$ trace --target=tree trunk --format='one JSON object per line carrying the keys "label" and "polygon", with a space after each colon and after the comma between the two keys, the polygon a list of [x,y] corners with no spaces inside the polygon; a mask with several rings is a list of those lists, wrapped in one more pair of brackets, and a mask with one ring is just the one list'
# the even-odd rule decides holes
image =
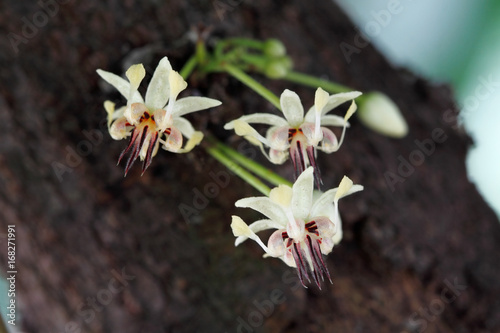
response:
{"label": "tree trunk", "polygon": [[[42,9],[38,3],[3,1],[0,19],[5,38],[1,38],[0,125],[0,233],[2,274],[7,275],[7,225],[15,225],[17,329],[28,332],[423,332],[492,332],[500,330],[500,227],[497,219],[467,178],[464,160],[471,141],[455,123],[456,108],[449,88],[430,84],[408,72],[393,68],[373,47],[357,45],[355,27],[331,1],[249,2],[228,0],[206,1],[81,2],[52,0]],[[120,74],[132,63],[143,62],[150,74],[162,56],[167,55],[178,71],[194,49],[184,37],[191,27],[201,23],[213,27],[212,37],[242,36],[263,39],[273,37],[283,41],[298,71],[324,76],[364,92],[377,89],[389,95],[400,107],[411,129],[408,137],[397,141],[371,132],[354,119],[341,151],[332,155],[319,154],[319,162],[324,174],[324,189],[335,188],[344,174],[366,187],[364,191],[341,201],[345,238],[326,259],[334,282],[321,290],[300,288],[294,271],[275,259],[263,259],[261,249],[250,241],[236,248],[230,226],[231,214],[238,214],[250,221],[259,218],[253,211],[234,208],[235,200],[258,194],[232,173],[228,186],[218,185],[212,176],[225,170],[199,147],[189,154],[181,155],[160,151],[142,178],[137,166],[123,179],[123,165],[116,166],[116,159],[126,143],[113,141],[105,129],[103,102],[107,98],[123,105],[125,100],[96,76],[97,67]],[[189,117],[197,127],[211,133],[290,179],[292,166],[273,167],[253,148],[223,129],[223,124],[246,113],[277,111],[255,93],[224,74],[189,80],[188,92],[219,99],[224,105]],[[297,92],[306,106],[313,104],[314,90],[283,82],[256,77],[278,95],[287,87]],[[206,202],[196,196],[214,183],[220,193]],[[178,208],[185,204],[197,211],[187,217]],[[433,142],[436,150],[428,152],[416,142]],[[340,45],[356,46],[356,51],[346,57]],[[421,165],[404,168],[402,160]],[[387,175],[398,175],[399,182],[390,182]]]}

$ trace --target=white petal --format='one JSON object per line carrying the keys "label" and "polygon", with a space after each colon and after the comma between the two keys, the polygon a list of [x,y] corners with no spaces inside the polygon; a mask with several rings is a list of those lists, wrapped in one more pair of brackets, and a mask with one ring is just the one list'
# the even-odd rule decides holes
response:
{"label": "white petal", "polygon": [[[283,118],[273,114],[265,113],[256,113],[254,114],[246,115],[237,119],[243,121],[247,123],[259,123],[268,125],[273,126],[286,126],[288,125],[287,121]],[[228,123],[223,127],[227,130],[233,129],[234,125],[233,121]]]}
{"label": "white petal", "polygon": [[202,141],[203,137],[204,136],[202,132],[197,131],[196,130],[188,140],[184,148],[181,149],[177,152],[180,153],[185,153],[189,152]]}
{"label": "white petal", "polygon": [[[237,135],[245,137],[247,140],[256,145],[261,145],[260,142],[261,142],[269,146],[270,144],[266,138],[265,138],[261,135],[251,126],[247,123],[238,119],[234,121],[234,128]],[[257,142],[254,140],[258,140]]]}
{"label": "white petal", "polygon": [[[324,126],[344,126],[345,122],[345,121],[344,117],[342,117],[335,115],[323,115],[321,119],[321,125]],[[350,125],[348,122],[346,127],[350,127]]]}
{"label": "white petal", "polygon": [[195,131],[192,125],[189,121],[184,118],[177,117],[173,119],[173,126],[179,129],[184,136],[190,139],[195,132]]}
{"label": "white petal", "polygon": [[[98,68],[97,72],[105,81],[114,87],[128,100],[130,92],[130,83],[126,80],[115,74],[99,69]],[[132,97],[132,102],[139,102],[143,103],[143,100],[138,91],[136,91]]]}
{"label": "white petal", "polygon": [[288,158],[289,157],[289,153],[288,150],[280,150],[270,149],[269,154],[269,159],[273,164],[280,165],[284,163]]}
{"label": "white petal", "polygon": [[169,79],[168,77],[169,83],[170,92],[169,101],[169,105],[173,105],[179,93],[184,90],[187,86],[187,83],[183,78],[177,71],[171,70],[169,73]]}
{"label": "white petal", "polygon": [[276,231],[272,234],[268,240],[268,252],[270,256],[276,257],[280,257],[284,255],[286,250],[284,244],[283,237],[282,239],[282,234],[285,230],[281,229]]}
{"label": "white petal", "polygon": [[137,64],[133,65],[127,70],[125,74],[126,76],[129,80],[130,84],[130,88],[127,100],[127,104],[129,105],[135,102],[132,97],[134,96],[137,91],[140,84],[145,76],[145,70],[143,65],[141,64]]}
{"label": "white petal", "polygon": [[192,97],[187,97],[177,100],[173,107],[172,115],[178,117],[194,112],[218,106],[222,104],[220,101],[213,99],[205,97],[191,96]]}
{"label": "white petal", "polygon": [[338,190],[335,195],[334,201],[338,201],[341,198],[358,191],[360,191],[364,188],[360,185],[357,185],[356,191],[351,191],[354,185],[353,184],[352,180],[346,176],[344,176],[339,185]]}
{"label": "white petal", "polygon": [[110,101],[105,101],[104,103],[104,107],[107,113],[107,118],[108,130],[113,120],[113,115],[115,111],[115,103],[114,103]]}
{"label": "white petal", "polygon": [[292,202],[293,192],[292,188],[286,185],[282,184],[272,189],[269,194],[269,197],[271,201],[276,203],[285,208],[289,207]]}
{"label": "white petal", "polygon": [[290,144],[288,139],[289,137],[289,128],[287,123],[286,126],[281,126],[279,127],[275,126],[269,128],[266,134],[267,139],[271,145],[271,148],[277,150],[281,151],[289,149]]}
{"label": "white petal", "polygon": [[154,73],[150,83],[147,90],[145,97],[145,102],[148,108],[154,110],[163,108],[166,104],[169,98],[170,89],[169,88],[169,73],[172,69],[169,61],[167,57],[163,57],[160,61]]}
{"label": "white petal", "polygon": [[293,185],[292,189],[293,193],[291,205],[293,216],[297,219],[305,220],[307,218],[312,207],[312,200],[314,185],[313,168],[309,167],[299,176]]}
{"label": "white petal", "polygon": [[281,94],[280,101],[282,111],[284,115],[291,127],[297,127],[301,125],[304,119],[304,110],[300,99],[298,95],[294,92],[287,89]]}
{"label": "white petal", "polygon": [[[329,190],[322,194],[313,204],[311,211],[310,218],[315,218],[313,217],[324,215],[324,212],[332,208],[332,204],[334,201],[359,191],[363,190],[363,186],[355,184],[346,191],[337,195],[338,190],[339,192],[339,187]],[[348,185],[346,182],[343,186]],[[334,198],[338,197],[338,199]]]}
{"label": "white petal", "polygon": [[[353,91],[351,92],[347,92],[331,95],[327,103],[320,114],[324,115],[338,106],[346,102],[355,98],[359,97],[362,93],[357,91]],[[306,115],[306,120],[313,122],[315,114],[315,108],[311,107],[308,111]]]}
{"label": "white petal", "polygon": [[[249,226],[249,228],[255,233],[265,230],[270,229],[278,229],[282,228],[282,226],[268,219],[264,219],[253,222]],[[238,236],[238,237],[235,242],[235,246],[237,246],[246,240],[249,237],[241,235],[243,236]]]}
{"label": "white petal", "polygon": [[315,111],[320,113],[325,105],[328,103],[329,98],[329,94],[321,88],[318,88],[316,91],[315,96],[315,100],[314,105]]}
{"label": "white petal", "polygon": [[283,210],[280,205],[272,201],[267,197],[251,197],[237,200],[234,206],[242,208],[250,208],[255,210],[259,212],[267,217],[273,221],[279,224],[284,228],[287,222],[287,218]]}
{"label": "white petal", "polygon": [[231,226],[234,236],[238,237],[242,236],[250,238],[257,242],[267,253],[268,251],[267,247],[260,239],[249,227],[240,217],[233,215],[232,217],[232,221]]}

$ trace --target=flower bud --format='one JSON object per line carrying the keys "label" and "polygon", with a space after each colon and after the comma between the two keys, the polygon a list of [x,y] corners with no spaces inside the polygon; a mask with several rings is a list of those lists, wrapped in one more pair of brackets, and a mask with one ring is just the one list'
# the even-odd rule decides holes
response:
{"label": "flower bud", "polygon": [[268,77],[272,79],[278,79],[282,78],[287,75],[287,74],[292,67],[292,63],[289,57],[282,57],[268,62],[264,70],[264,74]]}
{"label": "flower bud", "polygon": [[408,126],[397,105],[386,95],[380,92],[370,92],[364,96],[362,100],[359,103],[358,117],[364,125],[378,133],[393,138],[402,138],[406,136],[408,132]]}
{"label": "flower bud", "polygon": [[267,39],[264,44],[264,48],[263,50],[266,55],[270,57],[277,57],[275,58],[281,57],[286,55],[286,49],[283,43],[277,39]]}

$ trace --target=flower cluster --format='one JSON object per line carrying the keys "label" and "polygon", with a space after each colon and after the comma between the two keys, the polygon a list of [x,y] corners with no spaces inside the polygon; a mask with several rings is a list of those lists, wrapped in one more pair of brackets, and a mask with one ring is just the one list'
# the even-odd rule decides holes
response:
{"label": "flower cluster", "polygon": [[[129,156],[125,168],[125,176],[138,156],[143,162],[142,173],[147,169],[161,144],[163,149],[176,153],[183,153],[188,152],[201,142],[203,136],[202,132],[195,131],[192,124],[182,116],[190,113],[220,105],[221,101],[203,97],[185,97],[177,100],[178,94],[186,88],[187,84],[178,72],[173,70],[168,59],[164,57],[159,63],[153,75],[144,100],[138,91],[139,86],[145,76],[145,70],[142,64],[133,65],[126,72],[127,81],[117,75],[98,69],[97,73],[107,82],[116,88],[127,100],[127,104],[117,110],[112,102],[106,101],[104,106],[108,114],[108,129],[113,139],[120,140],[130,136],[130,142],[120,155],[118,162],[129,152]],[[183,148],[183,136],[189,139]]]}
{"label": "flower cluster", "polygon": [[[313,175],[313,168],[309,166],[297,179],[291,188],[286,185],[281,185],[273,189],[268,197],[252,197],[239,200],[234,204],[238,207],[251,208],[265,215],[267,219],[262,219],[247,225],[239,216],[234,216],[231,225],[234,234],[237,238],[234,245],[238,245],[249,238],[255,240],[264,250],[268,256],[282,259],[287,265],[297,268],[300,280],[305,287],[304,279],[310,281],[310,275],[321,289],[321,282],[326,277],[331,281],[329,273],[321,255],[330,253],[334,245],[340,241],[342,236],[340,216],[338,210],[338,200],[343,197],[363,189],[362,185],[354,185],[349,178],[344,177],[339,186],[324,193],[314,192]],[[278,229],[270,236],[267,247],[255,233],[267,229]]]}
{"label": "flower cluster", "polygon": [[[356,105],[353,99],[362,94],[356,91],[330,95],[319,87],[316,92],[314,106],[310,108],[304,117],[304,110],[299,97],[294,91],[286,90],[281,94],[280,103],[284,118],[269,113],[257,113],[243,116],[225,125],[225,129],[234,129],[238,135],[245,137],[248,141],[260,147],[267,158],[274,164],[282,164],[290,157],[293,163],[296,177],[301,174],[310,164],[314,169],[314,174],[318,188],[320,187],[321,179],[320,173],[316,163],[316,150],[320,150],[326,153],[336,152],[342,144],[346,129],[349,125],[348,120],[356,110]],[[341,104],[353,100],[344,118],[334,115],[326,114]],[[271,126],[267,131],[266,137],[262,136],[259,132],[248,124],[257,123]],[[339,126],[344,127],[339,141],[336,135],[329,129],[323,126]],[[264,150],[263,144],[270,148],[268,155]]]}
{"label": "flower cluster", "polygon": [[[300,281],[305,287],[305,282],[313,280],[320,289],[325,278],[331,281],[328,269],[323,259],[342,238],[342,229],[338,206],[339,199],[363,189],[362,185],[354,185],[350,179],[344,176],[338,187],[322,193],[320,189],[322,182],[316,159],[317,149],[329,154],[337,151],[343,142],[350,118],[357,110],[354,100],[362,94],[356,91],[331,95],[319,87],[315,94],[314,105],[305,113],[300,99],[296,93],[286,89],[281,95],[279,104],[284,117],[266,113],[257,113],[243,116],[226,124],[225,129],[232,130],[260,148],[266,157],[274,164],[283,164],[289,157],[294,165],[296,182],[291,187],[283,184],[271,190],[264,185],[255,187],[269,196],[244,198],[235,203],[236,207],[251,208],[266,216],[248,225],[238,216],[233,216],[231,226],[236,239],[235,246],[250,238],[257,242],[266,252],[265,256],[279,258],[292,267],[296,267]],[[108,129],[113,139],[118,140],[130,137],[130,141],[119,157],[118,163],[128,154],[125,170],[126,175],[138,157],[143,161],[142,173],[147,169],[160,147],[174,153],[190,152],[203,138],[202,132],[195,130],[190,122],[183,117],[190,113],[220,105],[221,101],[203,97],[186,97],[178,99],[179,94],[187,87],[187,83],[179,73],[174,70],[165,56],[159,63],[143,99],[138,89],[145,76],[145,70],[142,64],[133,65],[125,72],[128,81],[114,74],[101,70],[96,71],[104,80],[116,88],[127,100],[126,104],[116,110],[114,102],[106,101],[104,106],[108,114]],[[328,114],[334,108],[350,100],[351,104],[344,117]],[[215,152],[216,148],[210,147],[206,151],[228,167],[227,156],[221,158],[222,151]],[[268,229],[276,229],[265,245],[256,233]],[[262,124],[270,126],[264,136],[249,124]],[[242,165],[260,175],[250,161],[234,157]],[[327,126],[342,127],[340,139]],[[272,101],[277,105],[277,96]],[[365,118],[373,117],[369,113]]]}

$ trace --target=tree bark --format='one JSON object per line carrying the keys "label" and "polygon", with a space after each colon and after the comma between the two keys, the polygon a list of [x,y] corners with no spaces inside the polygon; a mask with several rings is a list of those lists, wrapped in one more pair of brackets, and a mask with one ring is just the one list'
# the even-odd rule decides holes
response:
{"label": "tree bark", "polygon": [[[250,2],[218,0],[189,2],[155,1],[50,2],[52,7],[8,1],[1,4],[0,20],[3,31],[0,80],[0,234],[6,235],[8,225],[16,225],[16,292],[18,324],[25,332],[423,332],[492,332],[500,330],[500,230],[498,220],[468,180],[464,160],[471,140],[455,123],[457,110],[449,87],[433,85],[402,69],[395,69],[370,45],[362,47],[355,43],[357,29],[331,1]],[[262,250],[250,241],[236,248],[230,228],[231,214],[237,214],[249,221],[259,218],[253,211],[234,208],[235,201],[258,193],[231,173],[229,185],[217,185],[212,176],[225,170],[200,148],[183,156],[160,151],[142,178],[138,165],[123,179],[123,165],[116,166],[116,159],[126,143],[113,141],[105,130],[103,100],[108,99],[124,104],[122,97],[101,82],[94,69],[100,68],[120,74],[132,63],[143,62],[150,75],[161,57],[167,55],[178,71],[194,49],[185,37],[190,28],[200,23],[213,27],[212,37],[242,36],[263,39],[273,37],[283,41],[298,71],[324,76],[361,91],[382,90],[399,105],[411,129],[403,140],[388,139],[367,129],[354,119],[341,151],[332,155],[318,154],[326,189],[337,186],[344,174],[366,187],[364,191],[341,201],[344,239],[327,258],[334,285],[324,285],[323,291],[299,287],[295,272],[276,259],[261,259]],[[224,101],[222,106],[189,117],[199,127],[292,179],[292,166],[272,167],[256,150],[222,129],[223,124],[241,115],[254,112],[277,112],[271,105],[233,79],[221,74],[189,80],[188,94],[201,94]],[[314,90],[255,76],[278,95],[287,87],[297,92],[306,106],[313,104]],[[401,160],[413,161],[422,149],[415,141],[435,140],[437,134],[441,140],[413,171],[400,169]],[[196,196],[214,183],[220,193],[204,202]],[[7,266],[7,239],[3,235],[0,260],[3,275]],[[348,43],[359,51],[346,58],[340,43]],[[179,207],[191,206],[197,212],[185,218]],[[397,183],[387,182],[388,171],[403,178]]]}

